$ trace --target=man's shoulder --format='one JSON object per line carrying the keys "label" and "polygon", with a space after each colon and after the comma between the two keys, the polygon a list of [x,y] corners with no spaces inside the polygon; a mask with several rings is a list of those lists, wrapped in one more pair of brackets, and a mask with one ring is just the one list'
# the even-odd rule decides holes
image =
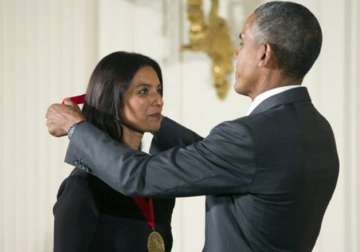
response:
{"label": "man's shoulder", "polygon": [[248,124],[248,120],[246,117],[242,117],[236,119],[225,121],[219,124],[212,129],[208,138],[213,139],[215,139],[213,138],[225,140],[226,142],[243,141],[247,138],[251,143],[252,141],[252,136],[251,129]]}
{"label": "man's shoulder", "polygon": [[281,111],[276,109],[272,109],[264,112],[241,117],[231,120],[225,121],[217,125],[211,132],[212,134],[226,132],[231,137],[247,135],[253,138],[257,135],[259,130],[261,131],[268,126],[271,125],[271,121],[272,121],[278,117],[282,117],[285,115],[281,115]]}
{"label": "man's shoulder", "polygon": [[264,115],[258,114],[257,115],[245,116],[237,118],[232,120],[228,120],[221,123],[217,125],[214,129],[225,129],[239,131],[246,131],[250,129],[252,125],[253,124],[259,122],[264,119]]}

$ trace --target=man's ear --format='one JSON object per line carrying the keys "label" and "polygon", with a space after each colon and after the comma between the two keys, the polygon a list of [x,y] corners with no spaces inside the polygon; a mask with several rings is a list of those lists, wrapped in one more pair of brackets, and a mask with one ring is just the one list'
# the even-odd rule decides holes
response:
{"label": "man's ear", "polygon": [[274,52],[272,46],[268,43],[261,45],[258,51],[258,55],[259,61],[258,66],[261,67],[267,67],[272,68],[275,66],[276,62],[276,60]]}

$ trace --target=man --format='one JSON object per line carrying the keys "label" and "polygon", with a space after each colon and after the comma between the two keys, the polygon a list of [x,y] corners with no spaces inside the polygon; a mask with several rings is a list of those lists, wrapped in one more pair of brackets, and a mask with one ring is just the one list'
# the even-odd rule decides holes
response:
{"label": "man", "polygon": [[[174,148],[153,156],[132,150],[116,142],[90,124],[71,106],[51,105],[47,115],[49,132],[56,136],[65,135],[70,128],[70,142],[66,162],[80,166],[97,176],[115,189],[127,195],[160,196],[183,196],[206,195],[206,238],[204,252],[259,251],[311,251],[319,233],[323,216],[336,185],[339,163],[333,133],[327,121],[313,106],[306,88],[300,86],[305,75],[313,65],[321,50],[322,36],[320,25],[312,13],[303,6],[295,3],[275,1],[264,4],[248,17],[240,36],[240,44],[236,52],[236,92],[253,98],[248,116],[225,122],[214,128],[206,138],[191,145]],[[174,144],[179,133],[179,126],[164,118],[163,126],[155,140],[164,146]],[[184,129],[186,143],[198,140]]]}

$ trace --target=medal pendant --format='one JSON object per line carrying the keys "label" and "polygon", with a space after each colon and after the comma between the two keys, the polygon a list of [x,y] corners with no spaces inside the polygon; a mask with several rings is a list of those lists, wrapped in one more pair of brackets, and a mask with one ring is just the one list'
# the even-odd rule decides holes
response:
{"label": "medal pendant", "polygon": [[153,231],[149,234],[148,238],[147,243],[148,252],[165,252],[165,244],[163,239],[160,233],[156,232],[157,231]]}

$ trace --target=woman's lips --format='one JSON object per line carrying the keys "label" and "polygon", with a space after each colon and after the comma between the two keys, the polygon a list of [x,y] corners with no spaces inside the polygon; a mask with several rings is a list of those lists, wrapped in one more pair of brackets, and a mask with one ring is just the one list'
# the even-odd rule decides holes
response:
{"label": "woman's lips", "polygon": [[149,117],[157,120],[160,120],[162,117],[161,113],[152,113],[154,114],[150,114]]}

